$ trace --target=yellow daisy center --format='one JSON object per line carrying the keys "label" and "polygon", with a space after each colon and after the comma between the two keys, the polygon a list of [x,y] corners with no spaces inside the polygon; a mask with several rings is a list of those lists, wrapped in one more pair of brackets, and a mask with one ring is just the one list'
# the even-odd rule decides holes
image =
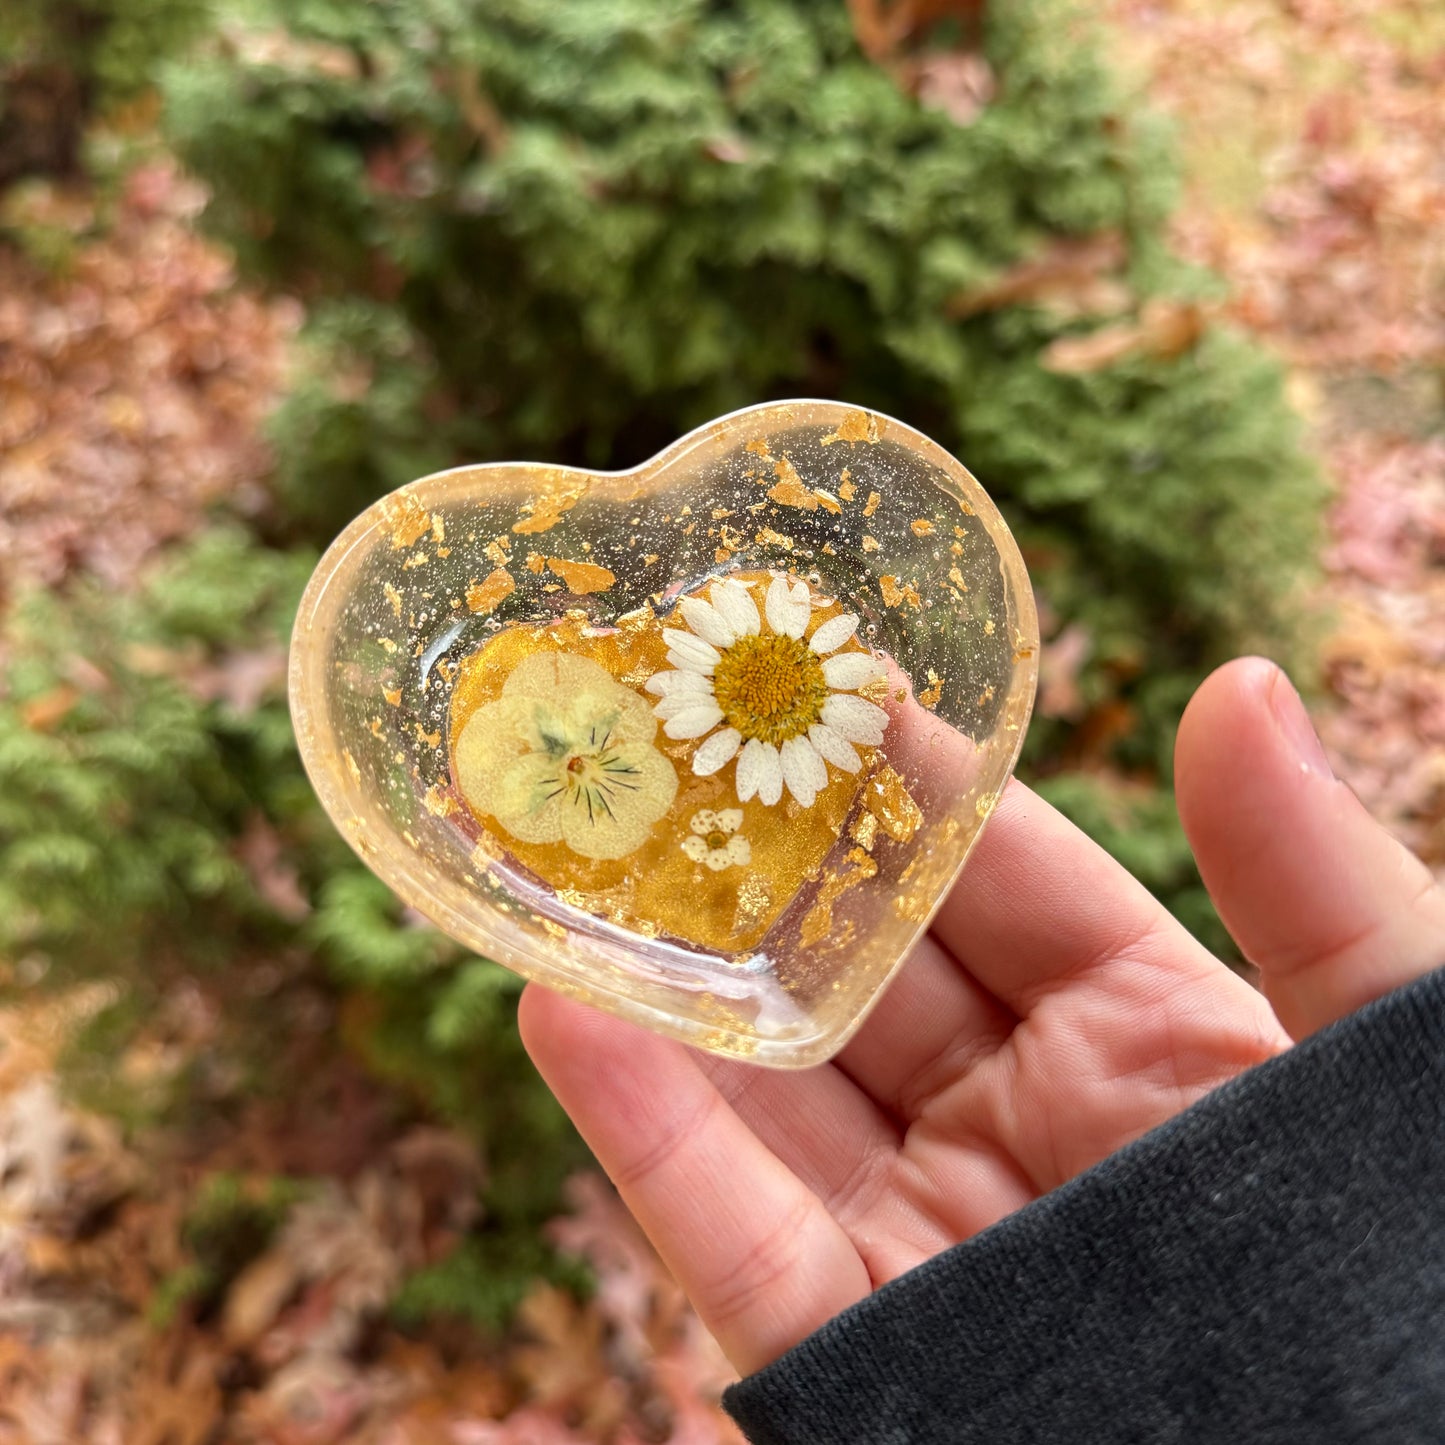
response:
{"label": "yellow daisy center", "polygon": [[803,733],[820,720],[822,708],[829,695],[820,659],[805,643],[784,635],[744,635],[724,651],[713,672],[714,693],[728,725],[738,730],[746,740],[756,739],[776,745]]}

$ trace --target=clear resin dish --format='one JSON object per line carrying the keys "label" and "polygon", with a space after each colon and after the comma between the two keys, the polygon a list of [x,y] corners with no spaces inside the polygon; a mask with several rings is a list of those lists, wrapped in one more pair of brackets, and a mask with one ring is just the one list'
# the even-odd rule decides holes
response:
{"label": "clear resin dish", "polygon": [[700,428],[634,471],[600,474],[531,463],[464,467],[411,482],[358,517],[328,550],[304,594],[291,648],[291,707],[303,759],[324,806],[357,853],[403,899],[459,941],[525,976],[699,1047],[777,1067],[806,1067],[832,1056],[860,1023],[957,877],[1017,759],[1034,696],[1039,638],[1024,562],[997,510],[962,464],[901,422],[834,402],[795,401],[750,408]]}

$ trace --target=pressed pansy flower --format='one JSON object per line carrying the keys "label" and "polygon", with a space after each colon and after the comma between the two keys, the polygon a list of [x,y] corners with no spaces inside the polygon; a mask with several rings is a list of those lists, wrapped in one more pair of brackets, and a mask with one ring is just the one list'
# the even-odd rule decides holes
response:
{"label": "pressed pansy flower", "polygon": [[718,810],[700,810],[690,821],[690,835],[682,840],[681,848],[689,858],[715,871],[720,871],[731,866],[748,864],[751,860],[750,842],[738,833],[744,817],[741,809]]}
{"label": "pressed pansy flower", "polygon": [[545,652],[526,657],[509,675],[498,700],[476,710],[458,736],[454,761],[457,786],[475,813],[492,817],[517,840],[534,845],[561,841],[576,853],[591,859],[619,859],[638,848],[673,802],[678,784],[674,767],[653,745],[657,725],[644,698],[616,681],[597,663],[558,652]]}
{"label": "pressed pansy flower", "polygon": [[805,642],[812,609],[808,585],[775,574],[768,586],[761,615],[747,584],[732,578],[711,583],[709,597],[683,597],[677,606],[688,627],[663,629],[672,667],[651,677],[645,687],[660,698],[654,709],[670,739],[703,739],[693,758],[693,772],[702,777],[716,773],[736,758],[735,786],[739,802],[755,797],[768,806],[780,801],[784,785],[801,806],[810,807],[827,783],[827,763],[852,773],[862,766],[854,745],[880,745],[889,715],[855,690],[884,676],[883,666],[867,651],[843,650],[860,625],[857,614],[841,613],[820,624]]}

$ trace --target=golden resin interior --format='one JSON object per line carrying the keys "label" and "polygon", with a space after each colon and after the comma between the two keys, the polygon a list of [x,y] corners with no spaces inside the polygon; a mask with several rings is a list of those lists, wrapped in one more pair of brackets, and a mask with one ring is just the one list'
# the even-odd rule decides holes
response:
{"label": "golden resin interior", "polygon": [[780,1066],[807,1066],[835,1052],[861,1020],[952,883],[1018,756],[1036,679],[1037,625],[1022,561],[996,510],[961,464],[901,423],[835,403],[797,402],[753,408],[704,427],[632,473],[594,474],[523,464],[465,468],[418,481],[368,509],[327,552],[303,601],[292,649],[292,706],[304,759],[323,802],[358,852],[402,897],[470,947],[536,979],[699,1046]]}

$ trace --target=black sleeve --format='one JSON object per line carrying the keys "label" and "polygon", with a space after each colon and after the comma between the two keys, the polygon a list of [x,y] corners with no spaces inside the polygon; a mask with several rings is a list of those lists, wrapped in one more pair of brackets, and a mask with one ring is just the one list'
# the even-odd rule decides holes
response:
{"label": "black sleeve", "polygon": [[1444,969],[1368,1006],[1228,1085],[1063,1187],[892,1283],[835,1319],[776,1362],[731,1388],[723,1402],[756,1445],[1113,1444],[1245,1445],[1445,1442],[1445,974]]}

